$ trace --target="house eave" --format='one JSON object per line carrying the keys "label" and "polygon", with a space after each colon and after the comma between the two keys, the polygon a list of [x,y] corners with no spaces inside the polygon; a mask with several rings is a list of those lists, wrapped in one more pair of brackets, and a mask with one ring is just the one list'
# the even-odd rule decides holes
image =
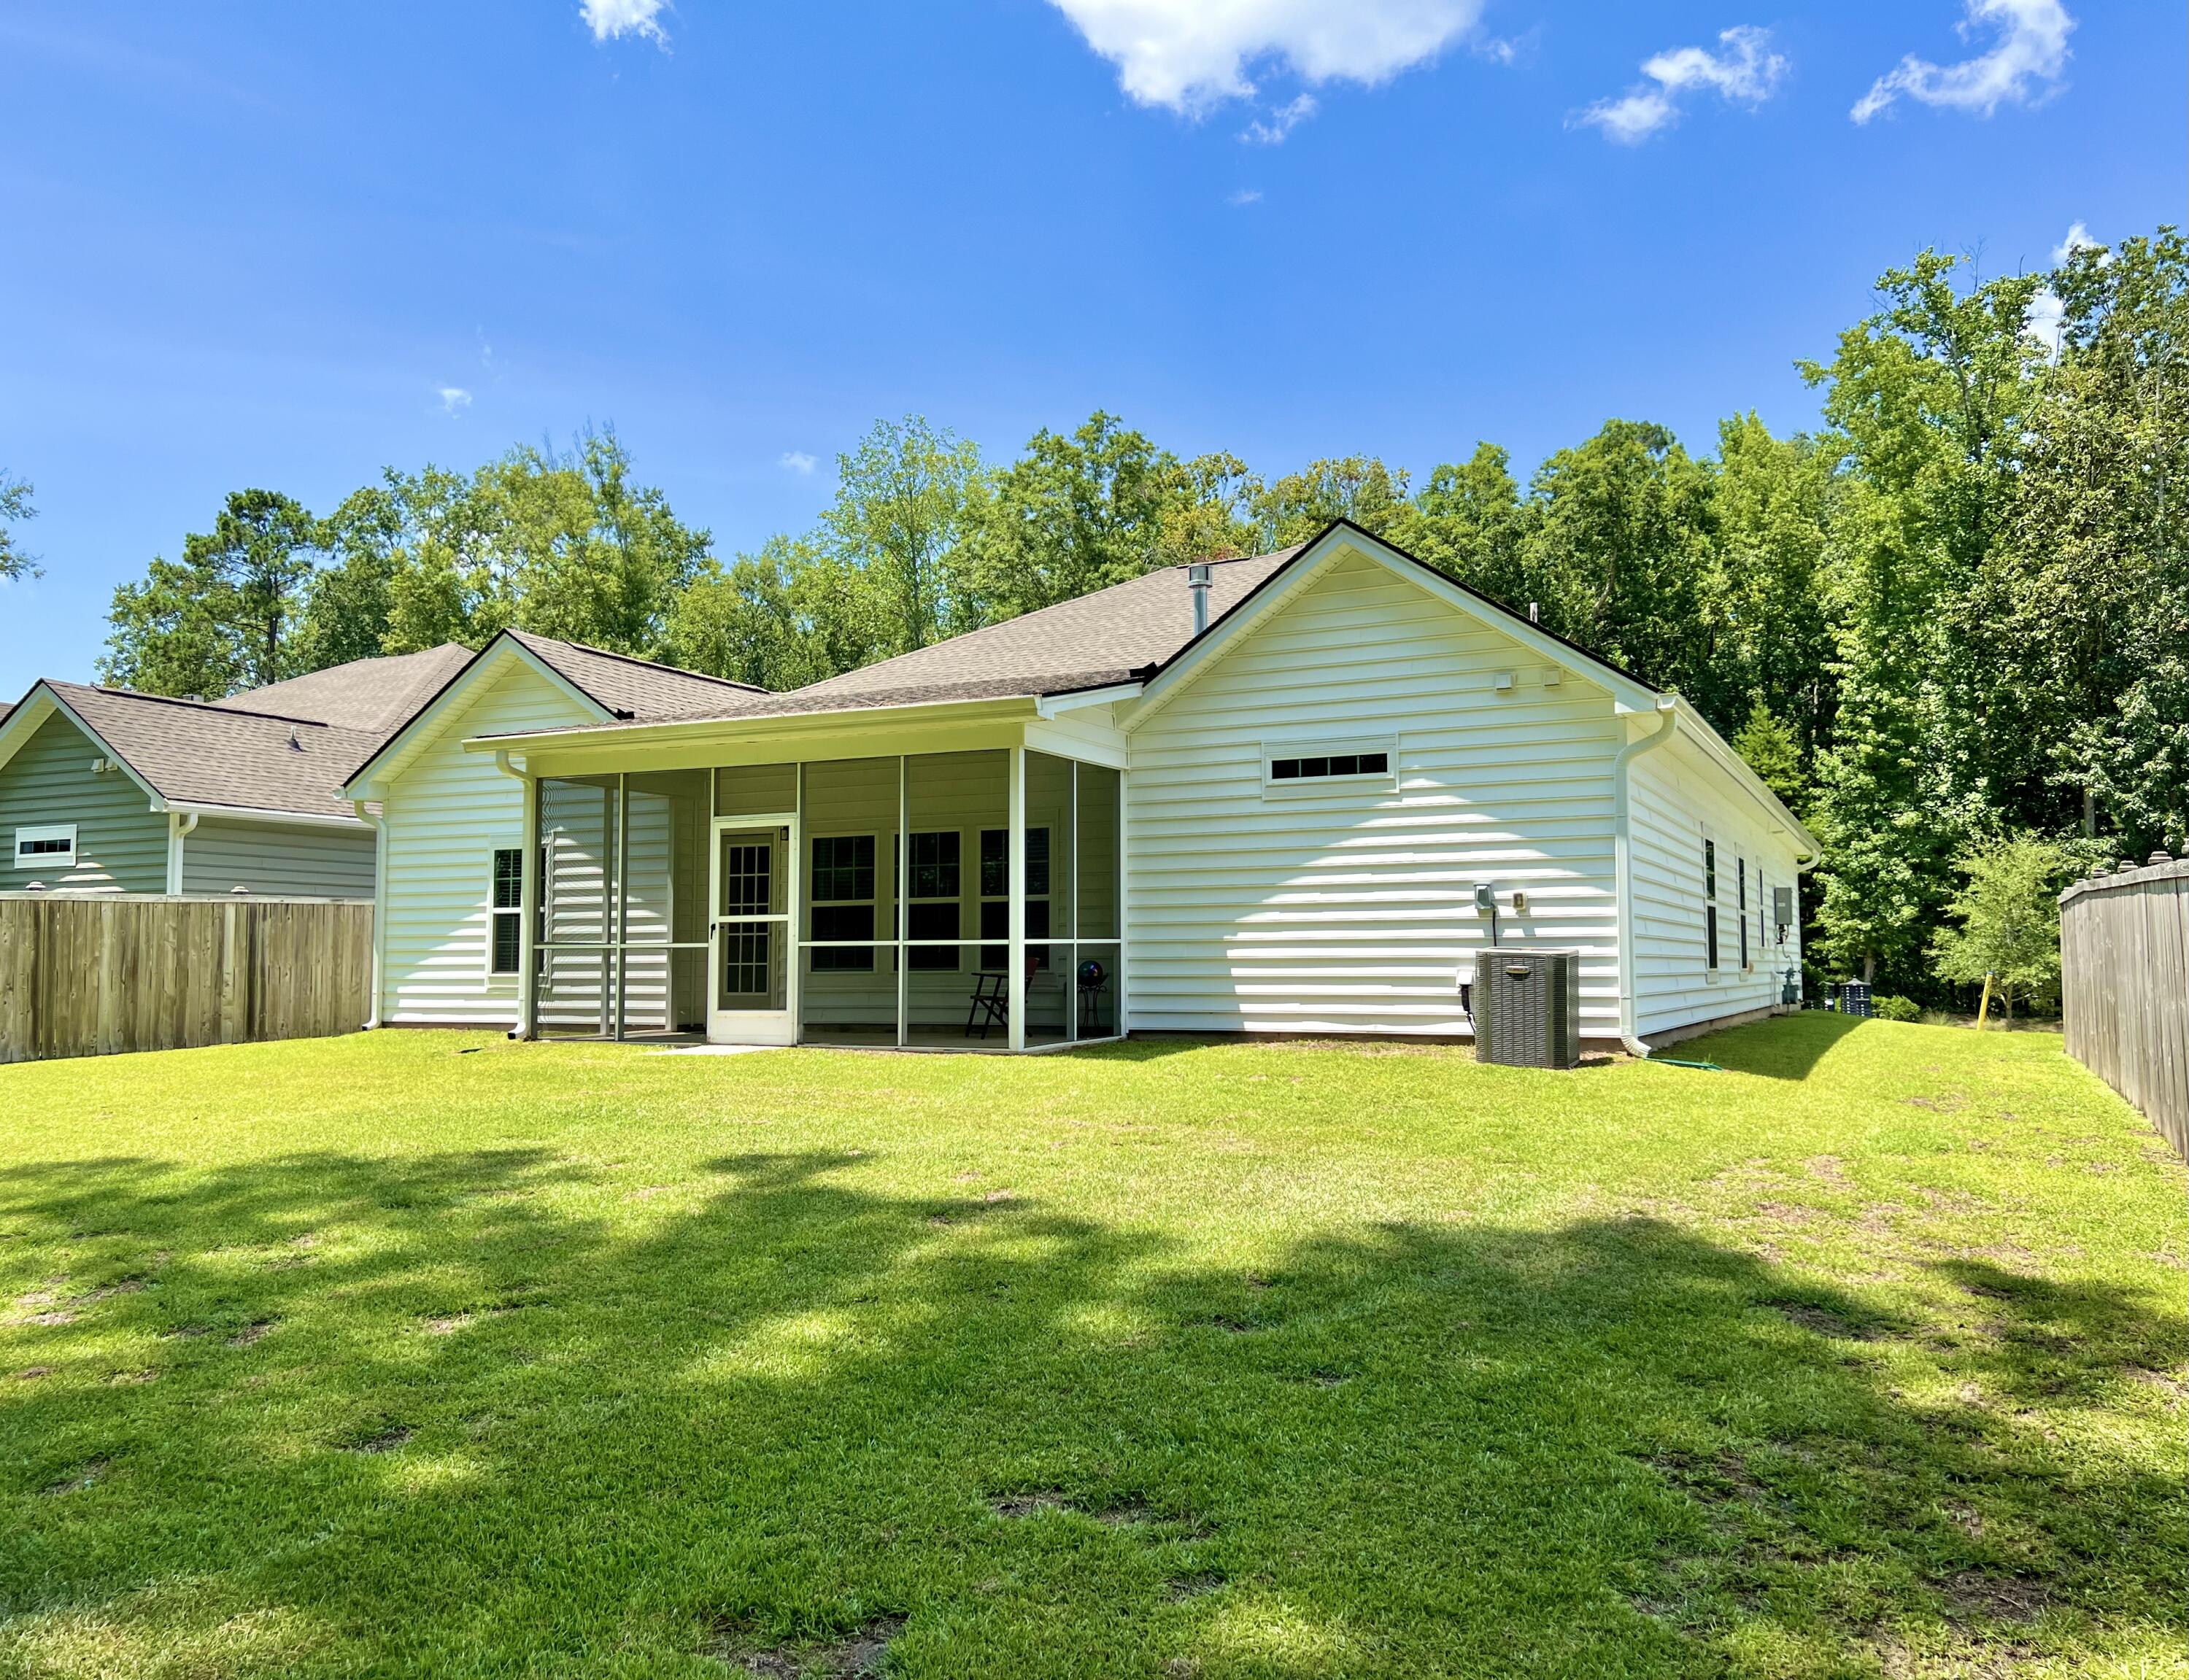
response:
{"label": "house eave", "polygon": [[879,723],[890,727],[914,728],[924,724],[1023,720],[1040,716],[1041,696],[1016,696],[946,702],[925,702],[754,716],[684,719],[487,735],[464,739],[466,752],[532,753],[627,747],[635,749],[712,741],[792,740],[872,730]]}

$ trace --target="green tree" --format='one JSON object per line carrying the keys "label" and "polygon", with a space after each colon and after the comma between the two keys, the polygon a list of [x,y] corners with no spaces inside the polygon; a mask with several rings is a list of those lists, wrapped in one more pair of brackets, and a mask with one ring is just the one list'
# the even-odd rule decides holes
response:
{"label": "green tree", "polygon": [[2021,276],[1961,288],[1954,260],[1929,251],[1879,282],[1885,307],[1843,335],[1831,364],[1803,364],[1806,376],[1826,388],[1824,408],[1838,466],[1825,561],[1839,698],[1831,748],[1816,755],[1815,826],[1827,847],[1820,916],[1828,959],[1875,978],[1881,965],[1913,973],[1921,927],[1933,924],[1949,888],[1947,861],[1976,834],[2000,820],[2000,792],[2012,755],[2023,750],[1985,702],[1999,691],[1971,645],[1960,606],[2006,525],[2039,349],[2023,329],[2039,280]]}
{"label": "green tree", "polygon": [[1938,974],[1949,981],[1974,985],[1990,975],[2009,1022],[2017,993],[2033,1005],[2056,998],[2060,976],[2060,911],[2056,896],[2073,865],[2058,845],[2037,837],[2022,836],[1993,843],[1964,853],[1956,862],[1966,882],[1945,906],[1957,925],[1939,929],[1930,947]]}
{"label": "green tree", "polygon": [[[974,565],[985,618],[1007,618],[1122,582],[1166,562],[1166,517],[1174,536],[1182,535],[1180,515],[1191,503],[1189,476],[1176,459],[1113,415],[1098,411],[1069,436],[1041,430],[1019,459],[996,475],[982,509]],[[1236,489],[1223,463],[1210,462],[1203,480],[1213,501]]]}
{"label": "green tree", "polygon": [[797,538],[772,537],[757,555],[737,556],[727,567],[711,560],[680,598],[672,614],[664,655],[671,663],[778,691],[801,686],[877,658],[880,627],[875,621],[872,594],[850,569]]}
{"label": "green tree", "polygon": [[1523,501],[1506,449],[1481,442],[1467,462],[1435,466],[1421,491],[1380,533],[1402,549],[1470,588],[1514,610],[1524,611],[1536,581],[1530,571],[1528,536],[1538,510]]}
{"label": "green tree", "polygon": [[2118,832],[2118,849],[2139,857],[2158,845],[2189,837],[2189,250],[2178,230],[2163,227],[2155,236],[2078,251],[2050,279],[2063,306],[2058,361],[2041,372],[2024,425],[2011,524],[1960,609],[1978,664],[1993,679],[1986,699],[1993,730],[2025,745],[2012,817],[2022,826],[2062,833],[2079,826]]}
{"label": "green tree", "polygon": [[1801,741],[1794,730],[1759,699],[1754,704],[1747,719],[1732,740],[1735,751],[1763,782],[1798,816],[1808,803],[1809,786]]}
{"label": "green tree", "polygon": [[311,578],[296,651],[299,667],[313,671],[385,652],[393,606],[393,585],[405,533],[405,510],[397,495],[383,483],[354,491],[322,524],[320,541],[328,561]]}
{"label": "green tree", "polygon": [[1555,453],[1536,471],[1530,491],[1536,512],[1527,537],[1524,563],[1530,598],[1541,602],[1543,623],[1603,657],[1688,693],[1722,728],[1731,727],[1715,691],[1708,628],[1701,610],[1712,569],[1713,517],[1711,475],[1660,425],[1612,420],[1582,446]]}
{"label": "green tree", "polygon": [[1354,455],[1315,460],[1301,471],[1272,480],[1253,501],[1263,547],[1271,550],[1308,541],[1334,521],[1343,518],[1379,536],[1399,520],[1407,504],[1408,475],[1373,457]]}
{"label": "green tree", "polygon": [[178,564],[156,558],[142,582],[117,588],[109,617],[110,632],[101,669],[103,679],[148,691],[208,699],[278,681],[299,671],[294,647],[318,550],[319,524],[298,502],[278,493],[253,489],[230,494],[211,533],[188,536]]}
{"label": "green tree", "polygon": [[9,527],[36,516],[36,510],[30,499],[35,489],[28,482],[10,478],[4,471],[0,471],[0,580],[14,580],[42,575],[34,556],[20,550]]}
{"label": "green tree", "polygon": [[1777,438],[1751,412],[1720,423],[1718,456],[1711,474],[1716,557],[1703,606],[1711,621],[1713,700],[1729,723],[1760,706],[1791,731],[1798,756],[1797,775],[1805,783],[1815,748],[1827,743],[1836,705],[1830,621],[1825,609],[1825,550],[1833,483],[1832,450],[1807,437]]}
{"label": "green tree", "polygon": [[844,582],[862,580],[880,608],[885,655],[915,650],[981,622],[964,546],[984,473],[976,447],[915,415],[899,422],[879,422],[852,451],[838,457],[839,482],[834,499],[823,516],[816,543],[847,571]]}

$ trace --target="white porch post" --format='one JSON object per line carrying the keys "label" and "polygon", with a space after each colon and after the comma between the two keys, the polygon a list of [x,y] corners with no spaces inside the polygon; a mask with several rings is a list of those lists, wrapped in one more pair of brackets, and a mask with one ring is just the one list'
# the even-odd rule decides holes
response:
{"label": "white porch post", "polygon": [[[522,864],[520,870],[520,932],[518,1018],[515,1036],[528,1041],[537,1038],[538,933],[543,884],[544,859],[541,848],[539,817],[539,781],[528,775],[523,779],[523,825]],[[387,842],[383,832],[382,845],[384,849]]]}
{"label": "white porch post", "polygon": [[1007,846],[1008,900],[1008,1047],[1014,1051],[1025,1049],[1027,992],[1026,967],[1025,900],[1026,750],[1022,744],[1010,747]]}
{"label": "white porch post", "polygon": [[1121,767],[1116,775],[1116,848],[1111,862],[1113,900],[1117,906],[1117,944],[1113,955],[1114,1018],[1111,1029],[1119,1037],[1129,1035],[1129,1005],[1127,975],[1131,913],[1127,888],[1129,853],[1128,786],[1128,770]]}
{"label": "white porch post", "polygon": [[897,836],[892,872],[896,947],[895,951],[897,1009],[896,1043],[902,1049],[908,1043],[908,950],[905,944],[908,926],[908,872],[910,868],[908,821],[908,757],[899,755]]}
{"label": "white porch post", "polygon": [[[1069,892],[1066,905],[1071,944],[1064,948],[1062,989],[1066,1041],[1076,1043],[1079,1035],[1080,1006],[1078,989],[1079,938],[1081,934],[1079,863],[1083,849],[1081,844],[1080,762],[1075,758],[1070,763],[1067,832],[1068,858],[1059,858],[1057,844],[1052,840],[1052,892],[1054,895],[1055,873],[1061,865],[1066,865]],[[1051,945],[1052,967],[1055,967],[1056,946]],[[1052,919],[1052,935],[1057,930]]]}

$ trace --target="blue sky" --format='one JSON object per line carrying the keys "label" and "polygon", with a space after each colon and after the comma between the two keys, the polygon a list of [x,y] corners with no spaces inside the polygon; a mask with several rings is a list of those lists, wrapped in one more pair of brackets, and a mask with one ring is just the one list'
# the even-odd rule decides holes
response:
{"label": "blue sky", "polygon": [[1875,274],[1926,245],[1980,252],[1987,273],[2045,267],[2074,223],[2101,242],[2184,217],[2189,23],[2180,6],[2074,0],[1738,0],[1645,6],[1522,0],[927,0],[917,6],[731,6],[708,0],[507,0],[298,6],[0,0],[0,202],[8,207],[0,283],[0,467],[36,482],[42,580],[0,587],[0,695],[93,670],[111,589],[209,522],[228,490],[260,484],[325,510],[386,465],[472,466],[512,445],[612,421],[678,510],[730,552],[807,524],[829,493],[832,460],[877,418],[918,411],[1008,458],[1032,431],[1106,408],[1181,454],[1229,448],[1265,474],[1356,450],[1425,472],[1490,437],[1526,466],[1613,416],[1662,420],[1704,451],[1718,416],[1751,406],[1780,430],[1812,424],[1816,404],[1792,368],[1865,312]]}

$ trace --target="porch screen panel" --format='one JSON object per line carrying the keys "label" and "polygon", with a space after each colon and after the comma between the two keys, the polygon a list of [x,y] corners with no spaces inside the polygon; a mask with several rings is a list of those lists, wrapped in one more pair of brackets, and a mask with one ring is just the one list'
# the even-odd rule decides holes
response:
{"label": "porch screen panel", "polygon": [[1122,967],[1121,779],[1117,770],[1083,762],[1078,767],[1076,810],[1076,961],[1074,964],[1078,1038],[1109,1037],[1118,1032],[1118,1001]]}
{"label": "porch screen panel", "polygon": [[807,763],[804,767],[799,931],[800,1036],[811,1041],[893,1046],[897,1040],[897,990],[895,933],[900,760],[893,757]]}
{"label": "porch screen panel", "polygon": [[704,1031],[706,1019],[705,969],[710,775],[705,770],[634,773],[625,778],[625,837],[622,871],[622,1026],[624,1035]]}
{"label": "porch screen panel", "polygon": [[984,904],[983,835],[1003,832],[1008,820],[1009,754],[1000,750],[913,755],[906,760],[906,828],[909,837],[905,882],[906,974],[904,985],[907,1044],[950,1047],[993,1041],[999,1031],[993,1008],[976,995],[994,991],[1003,967],[999,959],[985,981],[984,947],[975,940],[981,930]]}
{"label": "porch screen panel", "polygon": [[1076,1023],[1073,993],[1074,887],[1078,861],[1073,762],[1030,750],[1026,755],[1026,935],[1028,961],[1027,1040],[1029,1044],[1055,1042],[1070,1037]]}
{"label": "porch screen panel", "polygon": [[543,778],[539,784],[540,846],[537,1005],[538,1029],[546,1035],[604,1035],[613,1031],[612,988],[618,838],[619,777]]}

